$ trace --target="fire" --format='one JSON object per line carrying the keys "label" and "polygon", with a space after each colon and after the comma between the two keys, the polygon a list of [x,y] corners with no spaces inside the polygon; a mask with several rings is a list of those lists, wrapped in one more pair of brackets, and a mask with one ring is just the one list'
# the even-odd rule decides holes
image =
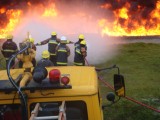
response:
{"label": "fire", "polygon": [[5,8],[1,8],[0,10],[0,14],[2,14],[7,10]]}
{"label": "fire", "polygon": [[[9,20],[6,26],[4,27],[6,28],[0,28],[0,38],[3,38],[1,39],[5,38],[6,35],[12,33],[20,21],[23,15],[23,10],[12,10],[14,9],[6,10],[5,8],[1,8],[0,10],[0,14],[5,13],[7,17],[8,19],[9,17]],[[48,5],[45,9],[43,6],[39,5],[38,7],[33,7],[31,3],[29,1],[27,4],[30,9],[27,11],[33,12],[32,10],[38,11],[40,6],[41,7],[42,7],[42,11],[43,9],[42,13],[40,10],[40,14],[42,14],[39,16],[46,17],[56,17],[58,14],[58,12],[57,12],[55,4],[52,4]]]}
{"label": "fire", "polygon": [[[149,19],[144,19],[138,14],[134,13],[132,14],[135,14],[135,18],[137,19],[132,19],[128,13],[128,9],[130,8],[130,4],[129,3],[125,4],[125,6],[120,9],[114,11],[114,14],[115,18],[114,22],[110,21],[106,19],[100,19],[98,23],[99,25],[102,29],[102,35],[106,35],[115,36],[138,36],[155,35],[160,35],[160,13],[160,1],[158,1],[156,5],[156,8],[151,12],[150,17]],[[103,8],[108,9],[112,7],[109,5],[104,5],[100,7]],[[142,7],[138,6],[138,11],[139,13],[141,12],[140,9]]]}
{"label": "fire", "polygon": [[119,15],[120,17],[126,19],[128,19],[127,8],[122,8],[121,10],[120,8]]}
{"label": "fire", "polygon": [[[100,33],[103,35],[116,36],[137,36],[156,35],[160,35],[160,5],[160,1],[155,2],[151,0],[149,1],[153,2],[154,9],[149,10],[144,8],[148,5],[141,3],[143,1],[131,1],[134,2],[139,2],[136,7],[136,9],[132,10],[130,9],[133,7],[132,3],[121,1],[123,0],[115,0],[115,2],[107,1],[105,3],[101,4],[96,4],[98,9],[97,10],[101,10],[100,12],[104,13],[104,11],[110,11],[109,15],[97,17],[93,14],[88,13],[84,11],[79,11],[77,12],[82,14],[83,15],[79,18],[84,18],[88,20],[93,19],[91,18],[96,18],[97,23],[94,23],[101,29]],[[26,12],[39,14],[39,16],[44,17],[59,17],[61,12],[58,11],[56,2],[50,0],[46,0],[45,2],[40,1],[39,3],[31,1],[29,1],[21,5],[26,5],[24,9],[24,6],[20,7],[16,8],[17,7],[16,4],[16,3],[11,4],[10,8],[5,6],[0,8],[0,17],[3,19],[0,19],[1,28],[0,29],[0,38],[4,38],[6,34],[11,33],[13,32],[15,28],[20,22],[23,17],[26,13]],[[72,10],[72,15],[78,18],[77,15],[76,10]],[[86,6],[91,10],[90,5],[92,2],[92,0],[87,0],[90,1]],[[146,15],[142,13],[148,10],[149,14]],[[66,1],[65,4],[62,4],[67,6]],[[57,4],[61,6],[63,5],[61,4]],[[15,8],[11,10],[11,7]],[[96,7],[95,6],[95,10],[96,12]],[[15,7],[12,5],[15,5]]]}
{"label": "fire", "polygon": [[10,33],[15,29],[16,25],[20,22],[20,18],[22,14],[22,11],[20,10],[13,10],[13,9],[5,11],[5,9],[1,10],[2,13],[2,11],[7,13],[6,14],[6,15],[9,19],[9,21],[6,27],[2,29],[0,29],[0,38],[4,38],[6,35],[6,34]]}
{"label": "fire", "polygon": [[50,5],[50,7],[49,5],[47,9],[45,9],[44,13],[41,15],[44,17],[56,17],[58,15],[55,4],[54,3]]}

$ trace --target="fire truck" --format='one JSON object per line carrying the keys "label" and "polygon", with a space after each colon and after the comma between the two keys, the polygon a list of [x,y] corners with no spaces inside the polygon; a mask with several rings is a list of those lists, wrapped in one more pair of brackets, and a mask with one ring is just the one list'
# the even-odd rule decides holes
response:
{"label": "fire truck", "polygon": [[[23,77],[24,68],[18,69],[10,69],[9,62],[8,65],[7,70],[0,70],[0,95],[1,93],[0,102],[0,119],[3,120],[63,120],[103,120],[103,110],[102,99],[100,96],[97,71],[101,70],[96,68],[92,66],[57,66],[42,68],[32,68],[32,73],[33,77],[23,86],[20,86]],[[114,77],[114,86],[116,94],[120,96],[124,95],[124,83],[123,76],[116,74]],[[114,96],[110,94],[108,98],[113,101]],[[37,72],[39,76],[34,77]]]}
{"label": "fire truck", "polygon": [[[73,66],[69,66],[65,67],[50,67],[46,69],[49,71],[59,70],[61,74],[59,74],[62,80],[67,77],[71,80],[68,82],[60,82],[55,84],[49,82],[49,78],[45,78],[41,84],[37,83],[32,79],[25,87],[21,88],[26,102],[27,112],[27,119],[32,120],[38,120],[57,119],[61,120],[63,116],[67,120],[103,120],[102,100],[99,95],[99,91],[97,74],[94,67],[89,67],[85,66],[81,67]],[[17,91],[12,85],[9,81],[7,75],[6,70],[1,70],[0,73],[1,78],[0,83],[0,95],[1,93],[0,102],[1,120],[10,120],[14,117],[19,120],[23,120],[23,115],[26,108],[23,108],[24,104],[21,101],[21,96],[19,96]],[[17,85],[21,74],[23,73],[23,69],[14,69],[10,72]]]}

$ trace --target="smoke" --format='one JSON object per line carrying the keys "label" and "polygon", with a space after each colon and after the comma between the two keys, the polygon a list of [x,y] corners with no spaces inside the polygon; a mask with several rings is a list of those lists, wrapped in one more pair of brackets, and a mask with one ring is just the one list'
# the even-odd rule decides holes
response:
{"label": "smoke", "polygon": [[[84,6],[84,7],[80,6],[72,7],[72,12],[70,7],[74,4],[67,5],[61,3],[61,6],[58,6],[60,11],[58,12],[58,16],[56,17],[41,17],[41,15],[37,12],[32,12],[34,11],[25,14],[25,15],[17,27],[14,31],[14,39],[17,43],[18,44],[22,41],[27,37],[27,33],[28,31],[35,40],[35,43],[37,43],[51,37],[50,36],[51,32],[56,31],[57,33],[57,37],[65,36],[70,40],[74,42],[78,42],[78,35],[80,34],[84,34],[86,42],[87,42],[87,54],[88,54],[86,59],[88,60],[89,64],[98,64],[104,62],[108,60],[115,55],[116,51],[116,45],[111,40],[106,37],[105,38],[101,36],[101,31],[99,27],[97,25],[97,20],[99,16],[100,15],[96,13],[85,5]],[[37,46],[37,53],[36,58],[38,61],[41,57],[41,55],[42,51],[48,49],[48,44],[41,46]],[[74,45],[72,44],[68,44],[71,50],[71,54],[69,57],[69,62],[72,66],[73,65],[74,55]],[[73,5],[77,4],[79,3],[75,3],[76,4]]]}

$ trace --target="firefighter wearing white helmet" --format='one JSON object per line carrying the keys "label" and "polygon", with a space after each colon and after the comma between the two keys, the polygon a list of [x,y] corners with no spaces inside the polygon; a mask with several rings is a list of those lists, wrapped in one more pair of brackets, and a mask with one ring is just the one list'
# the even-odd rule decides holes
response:
{"label": "firefighter wearing white helmet", "polygon": [[[13,35],[9,34],[6,36],[6,38],[7,40],[3,43],[1,53],[2,51],[2,53],[6,60],[6,67],[8,63],[10,57],[18,51],[18,49],[17,45],[13,40]],[[11,64],[11,68],[15,63],[15,60],[12,60]]]}
{"label": "firefighter wearing white helmet", "polygon": [[38,62],[37,66],[45,67],[54,66],[52,62],[49,60],[50,54],[48,51],[49,50],[44,50],[42,53],[42,59]]}
{"label": "firefighter wearing white helmet", "polygon": [[70,54],[70,48],[66,45],[68,42],[66,37],[64,36],[62,36],[60,42],[60,44],[56,47],[57,61],[57,66],[67,66],[68,62],[68,57]]}
{"label": "firefighter wearing white helmet", "polygon": [[83,34],[80,34],[78,38],[79,40],[74,44],[75,46],[75,52],[74,61],[74,65],[79,66],[84,66],[85,64],[85,58],[87,55],[87,47],[85,39],[84,41],[85,38]]}
{"label": "firefighter wearing white helmet", "polygon": [[44,45],[48,43],[48,50],[50,54],[50,58],[49,58],[52,62],[54,65],[55,67],[56,65],[56,52],[55,54],[56,51],[55,50],[57,46],[60,42],[60,40],[61,39],[57,38],[57,33],[56,32],[52,32],[51,35],[51,37],[47,39],[42,41],[42,42],[37,43],[36,46],[39,46]]}

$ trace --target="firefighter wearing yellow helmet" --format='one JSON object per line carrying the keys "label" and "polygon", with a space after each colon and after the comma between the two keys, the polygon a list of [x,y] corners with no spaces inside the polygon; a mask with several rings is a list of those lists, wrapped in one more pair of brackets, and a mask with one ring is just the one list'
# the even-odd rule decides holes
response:
{"label": "firefighter wearing yellow helmet", "polygon": [[74,44],[75,48],[74,64],[74,65],[79,66],[85,66],[85,58],[87,55],[87,47],[85,39],[84,41],[85,38],[83,34],[80,34],[78,38],[79,40]]}
{"label": "firefighter wearing yellow helmet", "polygon": [[44,50],[42,53],[42,59],[38,62],[37,66],[44,67],[54,66],[52,62],[49,60],[50,54],[48,51],[49,50]]}
{"label": "firefighter wearing yellow helmet", "polygon": [[56,36],[58,34],[56,32],[52,32],[51,34],[52,36]]}
{"label": "firefighter wearing yellow helmet", "polygon": [[[87,55],[87,50],[86,41],[84,40],[80,42],[80,49],[81,53],[83,56],[84,59]],[[84,60],[84,64],[85,66],[85,62]]]}
{"label": "firefighter wearing yellow helmet", "polygon": [[79,36],[79,40],[84,40],[85,38],[83,34],[80,34]]}
{"label": "firefighter wearing yellow helmet", "polygon": [[34,41],[34,38],[29,38],[29,42],[31,43],[31,48],[35,50],[36,52],[37,49],[34,43],[35,39]]}
{"label": "firefighter wearing yellow helmet", "polygon": [[59,42],[60,44],[60,40],[61,39],[57,38],[57,33],[56,32],[52,32],[51,35],[51,37],[36,44],[36,46],[39,46],[44,45],[48,43],[48,50],[50,54],[49,60],[50,59],[54,65],[55,67],[56,65],[56,55],[55,50],[58,44]]}
{"label": "firefighter wearing yellow helmet", "polygon": [[[34,42],[35,41],[34,38],[29,38],[29,42],[31,43],[31,47],[35,52],[37,49],[35,45]],[[36,59],[34,57],[32,60],[33,67],[37,66],[36,65]]]}
{"label": "firefighter wearing yellow helmet", "polygon": [[[24,69],[24,71],[22,75],[22,78],[19,84],[19,87],[23,87],[32,79],[32,75],[31,68],[33,67],[33,63],[32,62],[34,58],[35,60],[36,52],[36,51],[30,47],[28,49],[22,53],[17,55],[17,58],[20,62],[21,60],[22,66]],[[25,44],[27,43],[23,43],[21,44]]]}
{"label": "firefighter wearing yellow helmet", "polygon": [[[2,50],[1,51],[6,60],[6,64],[7,66],[10,57],[18,51],[18,49],[17,45],[13,40],[13,35],[9,34],[6,36],[6,41],[4,42],[2,46]],[[11,63],[11,67],[12,66],[15,64],[15,60],[14,59]]]}
{"label": "firefighter wearing yellow helmet", "polygon": [[29,42],[34,44],[34,38],[30,38],[29,41]]}
{"label": "firefighter wearing yellow helmet", "polygon": [[[35,45],[34,42],[35,41],[34,38],[28,38],[23,42],[30,42],[30,48],[34,50],[35,52],[37,49]],[[36,59],[34,57],[32,60],[33,67],[37,66],[36,65]],[[20,59],[19,61],[19,68],[22,68],[23,67],[23,63]],[[22,44],[23,44],[23,43],[22,42]]]}
{"label": "firefighter wearing yellow helmet", "polygon": [[46,58],[44,59],[49,58],[50,55],[48,51],[46,50],[45,49],[42,53],[42,58]]}
{"label": "firefighter wearing yellow helmet", "polygon": [[84,40],[79,43],[82,45],[86,45],[86,41]]}

